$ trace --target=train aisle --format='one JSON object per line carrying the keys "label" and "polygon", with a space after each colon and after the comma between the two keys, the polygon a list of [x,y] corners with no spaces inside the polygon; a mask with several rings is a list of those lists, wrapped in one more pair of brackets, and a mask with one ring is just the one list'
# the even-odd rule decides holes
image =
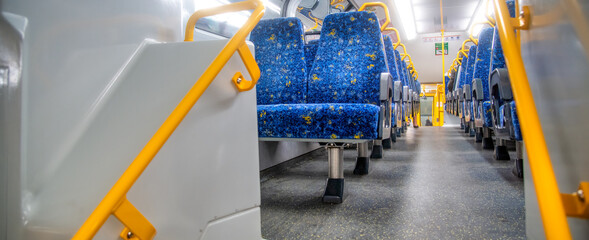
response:
{"label": "train aisle", "polygon": [[343,204],[325,204],[321,202],[327,169],[326,151],[321,149],[262,173],[261,193],[262,233],[265,239],[521,239],[525,238],[524,182],[511,174],[512,161],[502,162],[493,160],[492,151],[483,150],[472,138],[465,137],[456,124],[456,117],[447,114],[448,127],[422,127],[418,129],[411,129],[393,145],[392,149],[385,150],[383,159],[372,159],[370,174],[363,176],[353,175],[356,153],[354,149],[345,150],[345,196]]}

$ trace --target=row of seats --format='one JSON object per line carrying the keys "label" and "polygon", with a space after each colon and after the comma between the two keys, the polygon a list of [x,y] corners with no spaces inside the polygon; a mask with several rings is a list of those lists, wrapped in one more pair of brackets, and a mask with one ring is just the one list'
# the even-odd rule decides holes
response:
{"label": "row of seats", "polygon": [[[255,57],[262,74],[257,84],[259,137],[261,141],[298,141],[327,143],[329,170],[327,184],[323,198],[324,202],[339,203],[343,201],[344,180],[343,175],[343,149],[346,144],[357,144],[358,153],[354,174],[368,174],[370,157],[382,157],[382,145],[390,145],[392,133],[396,133],[395,118],[392,108],[403,103],[400,97],[403,78],[401,74],[408,70],[402,66],[398,51],[394,50],[391,39],[381,34],[380,24],[374,12],[357,12],[329,14],[325,19],[319,40],[304,42],[303,27],[298,18],[279,18],[260,21],[252,32],[250,39],[255,44]],[[368,143],[374,141],[372,156],[368,155]]]}
{"label": "row of seats", "polygon": [[[467,56],[463,56],[458,71],[451,74],[448,83],[446,109],[449,113],[457,115],[461,120],[461,128],[470,136],[474,136],[476,142],[482,142],[483,149],[494,149],[494,155],[496,160],[511,160],[507,148],[507,141],[515,142],[517,155],[513,173],[519,177],[523,177],[523,156],[522,152],[523,142],[518,120],[509,77],[506,67],[498,31],[496,27],[487,27],[480,31],[477,43],[469,48]],[[507,0],[507,5],[513,18],[515,15],[515,4],[514,0]],[[492,137],[495,136],[495,144]]]}

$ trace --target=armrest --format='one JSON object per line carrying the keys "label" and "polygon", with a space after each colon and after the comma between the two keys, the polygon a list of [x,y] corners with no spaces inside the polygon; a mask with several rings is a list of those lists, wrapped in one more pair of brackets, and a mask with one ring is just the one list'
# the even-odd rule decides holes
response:
{"label": "armrest", "polygon": [[394,91],[393,98],[394,102],[399,102],[401,100],[402,94],[402,88],[401,81],[394,81]]}
{"label": "armrest", "polygon": [[384,72],[380,74],[380,99],[381,101],[385,101],[391,99],[393,94],[392,91],[392,77],[389,72],[388,74]]}
{"label": "armrest", "polygon": [[471,86],[467,84],[466,84],[463,86],[464,90],[463,96],[466,101],[470,101],[471,99]]}
{"label": "armrest", "polygon": [[402,97],[403,101],[403,102],[407,102],[408,100],[408,96],[409,90],[408,86],[403,86],[403,99]]}
{"label": "armrest", "polygon": [[477,78],[473,80],[472,85],[473,86],[472,93],[473,93],[472,96],[476,96],[476,100],[480,101],[483,100],[484,100],[484,94],[482,84],[482,80],[479,78]]}
{"label": "armrest", "polygon": [[456,91],[457,95],[457,96],[459,100],[463,100],[463,91],[461,87],[459,87],[459,89],[458,87]]}

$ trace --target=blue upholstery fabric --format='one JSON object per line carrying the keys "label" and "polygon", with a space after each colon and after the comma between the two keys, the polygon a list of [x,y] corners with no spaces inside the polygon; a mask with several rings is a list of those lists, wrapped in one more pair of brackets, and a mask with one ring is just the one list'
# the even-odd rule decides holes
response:
{"label": "blue upholstery fabric", "polygon": [[475,62],[474,71],[474,79],[481,79],[482,83],[483,93],[477,93],[479,94],[483,94],[483,100],[490,100],[489,93],[489,88],[488,79],[490,71],[491,63],[492,48],[493,36],[494,28],[489,27],[482,30],[479,35],[477,51],[477,57]]}
{"label": "blue upholstery fabric", "polygon": [[468,58],[467,56],[463,56],[461,61],[461,65],[459,74],[459,78],[460,78],[457,86],[458,88],[462,88],[465,82],[466,77],[465,75],[467,66]]}
{"label": "blue upholstery fabric", "polygon": [[403,72],[403,77],[402,82],[403,86],[409,86],[409,74],[407,70],[407,66],[405,61],[403,60],[399,62],[401,62],[401,72]]}
{"label": "blue upholstery fabric", "polygon": [[[498,68],[505,68],[505,61],[499,36],[497,27],[495,27],[494,32],[492,47],[493,51],[492,58],[492,64],[491,71]],[[509,1],[506,1],[510,14],[511,17],[515,17],[515,1],[511,0],[507,0]]]}
{"label": "blue upholstery fabric", "polygon": [[379,88],[380,74],[388,71],[386,64],[382,39],[378,19],[374,13],[362,12],[335,13],[328,15],[325,19],[321,34],[319,46],[308,82],[307,103],[360,103],[379,104]]}
{"label": "blue upholstery fabric", "polygon": [[485,127],[493,127],[491,103],[492,102],[487,100],[482,103],[482,107],[484,120],[483,125]]}
{"label": "blue upholstery fabric", "polygon": [[305,102],[305,93],[307,92],[306,77],[306,65],[304,57],[303,27],[300,20],[296,18],[275,18],[277,19],[261,20],[253,30],[250,39],[255,44],[255,57],[261,72],[257,85],[257,100],[258,104],[301,103]]}
{"label": "blue upholstery fabric", "polygon": [[416,84],[416,92],[419,94],[421,91],[421,85],[419,81],[417,79]]}
{"label": "blue upholstery fabric", "polygon": [[395,108],[395,102],[392,102],[392,106],[391,110],[392,108],[391,115],[391,125],[394,127],[396,127],[396,123]]}
{"label": "blue upholstery fabric", "polygon": [[304,48],[305,52],[305,56],[306,66],[307,73],[310,73],[310,71],[313,65],[315,57],[318,47],[318,40],[312,40],[307,43]]}
{"label": "blue upholstery fabric", "polygon": [[520,125],[517,114],[516,109],[515,101],[511,101],[510,104],[511,109],[512,123],[514,128],[514,132],[515,140],[520,141],[522,141],[522,136],[521,132]]}
{"label": "blue upholstery fabric", "polygon": [[504,116],[505,109],[504,111],[505,105],[501,105],[499,108],[499,112],[497,113],[499,117],[499,121],[498,126],[500,128],[505,128],[505,114]]}
{"label": "blue upholstery fabric", "polygon": [[258,123],[259,137],[286,138],[342,139],[372,139],[377,138],[377,129],[380,107],[370,104],[279,104],[277,105],[262,105],[258,106]]}
{"label": "blue upholstery fabric", "polygon": [[397,62],[397,71],[398,71],[402,87],[403,86],[405,86],[405,71],[402,70],[404,69],[403,67],[401,57],[399,52],[397,51],[399,50],[394,50],[395,58]]}
{"label": "blue upholstery fabric", "polygon": [[500,36],[499,36],[497,27],[495,27],[494,30],[494,34],[492,46],[492,62],[491,71],[498,68],[505,68],[505,61],[501,44],[500,40]]}
{"label": "blue upholstery fabric", "polygon": [[392,76],[393,80],[393,82],[396,81],[400,80],[400,77],[398,71],[397,65],[397,61],[395,55],[395,51],[391,38],[387,35],[383,35],[383,38],[385,50],[389,72]]}
{"label": "blue upholstery fabric", "polygon": [[477,58],[477,47],[478,46],[474,45],[469,48],[469,54],[467,64],[467,68],[465,74],[464,86],[465,85],[470,85],[472,90],[472,84],[474,69],[475,62]]}
{"label": "blue upholstery fabric", "polygon": [[446,86],[445,85],[446,89],[445,87],[446,91],[446,94],[447,96],[450,90],[450,86],[449,84],[450,82],[450,78],[447,76],[445,76],[445,80]]}

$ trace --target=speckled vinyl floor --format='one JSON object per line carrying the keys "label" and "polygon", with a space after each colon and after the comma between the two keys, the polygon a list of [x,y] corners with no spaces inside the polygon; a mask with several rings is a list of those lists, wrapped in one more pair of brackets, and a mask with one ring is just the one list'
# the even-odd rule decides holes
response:
{"label": "speckled vinyl floor", "polygon": [[493,160],[491,151],[482,149],[480,145],[460,131],[457,126],[445,127],[426,127],[411,129],[395,142],[392,149],[385,150],[383,159],[372,159],[369,174],[364,176],[352,175],[356,154],[356,150],[345,150],[345,196],[343,204],[325,204],[321,202],[327,175],[327,159],[325,150],[318,150],[304,156],[302,160],[285,170],[263,177],[261,192],[262,234],[265,239],[525,239],[524,182],[511,174],[513,161],[501,162]]}

